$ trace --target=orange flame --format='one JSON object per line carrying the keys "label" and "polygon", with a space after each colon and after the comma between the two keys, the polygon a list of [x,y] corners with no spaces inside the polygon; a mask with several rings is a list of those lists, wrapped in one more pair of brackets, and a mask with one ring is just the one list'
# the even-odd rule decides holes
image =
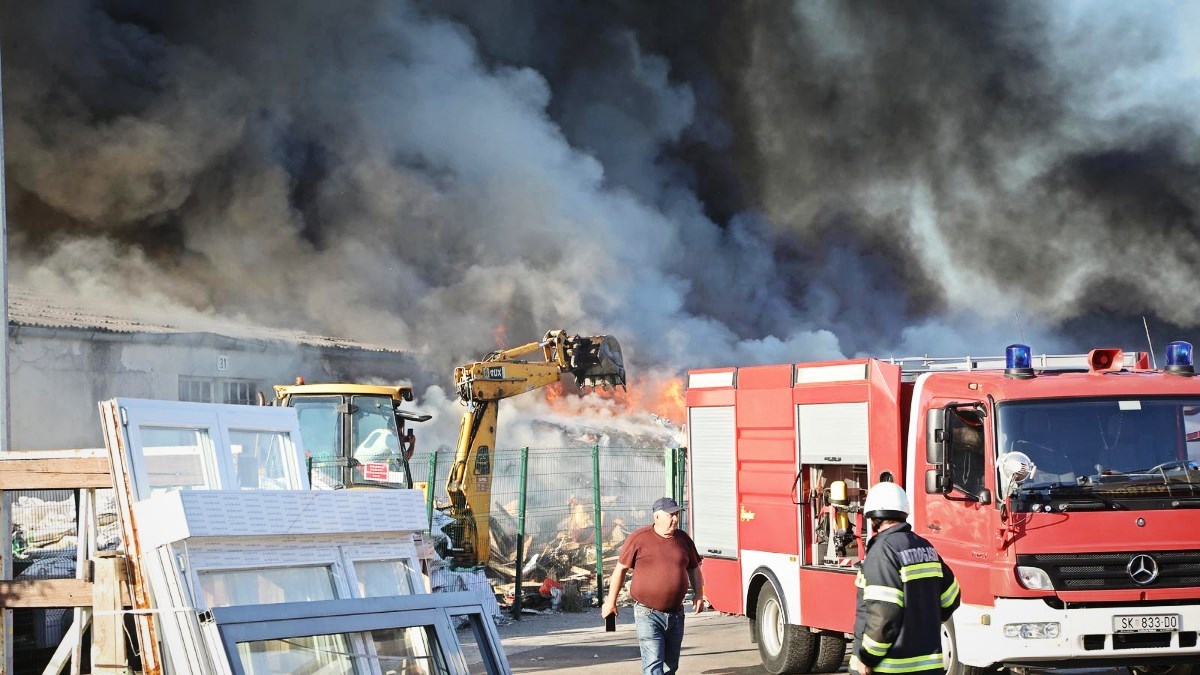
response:
{"label": "orange flame", "polygon": [[505,324],[499,324],[492,332],[496,347],[501,350],[505,349],[507,342],[507,330]]}
{"label": "orange flame", "polygon": [[[595,401],[598,408],[602,407],[628,413],[652,413],[679,425],[685,422],[684,383],[682,378],[663,375],[651,375],[633,379],[626,389],[599,388],[586,392],[567,391],[560,382],[545,388],[545,399],[553,409],[562,414],[577,414],[587,411],[587,400]],[[584,405],[578,405],[579,401],[569,401],[570,397],[582,397]]]}

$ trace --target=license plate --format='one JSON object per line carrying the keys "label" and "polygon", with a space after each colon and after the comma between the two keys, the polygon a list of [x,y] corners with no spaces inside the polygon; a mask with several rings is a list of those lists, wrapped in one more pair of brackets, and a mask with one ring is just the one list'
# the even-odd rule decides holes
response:
{"label": "license plate", "polygon": [[1172,632],[1180,630],[1180,615],[1174,614],[1155,614],[1149,615],[1113,616],[1113,629],[1115,633],[1164,632]]}

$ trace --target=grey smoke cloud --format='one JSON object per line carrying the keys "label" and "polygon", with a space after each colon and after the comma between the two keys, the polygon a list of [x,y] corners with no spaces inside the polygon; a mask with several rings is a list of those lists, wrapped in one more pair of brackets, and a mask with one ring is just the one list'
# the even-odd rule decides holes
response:
{"label": "grey smoke cloud", "polygon": [[[858,231],[891,240],[909,272],[902,296],[934,299],[917,317],[970,310],[996,323],[1018,311],[1067,335],[1067,342],[1087,347],[1116,334],[1128,339],[1130,329],[1113,325],[1091,336],[1076,328],[1078,319],[1102,314],[1140,329],[1140,314],[1194,334],[1198,305],[1192,287],[1199,236],[1195,215],[1196,126],[1193,114],[1195,61],[1193,9],[1171,4],[1058,3],[1047,5],[979,3],[894,4],[807,2],[749,8],[741,104],[754,121],[759,192],[772,222],[808,242],[827,236],[825,213],[850,213]],[[817,288],[819,295],[845,297],[837,282]]]}
{"label": "grey smoke cloud", "polygon": [[1127,340],[1144,312],[1158,329],[1195,332],[1196,136],[1188,83],[1197,67],[1187,9],[1168,4],[1142,9],[1074,4],[715,3],[447,2],[219,2],[180,7],[130,0],[77,1],[47,5],[0,3],[14,279],[88,297],[127,296],[131,305],[333,334],[420,351],[430,372],[445,380],[453,364],[493,349],[492,332],[502,324],[512,344],[534,339],[551,327],[619,336],[632,371],[879,355],[997,353],[1022,330],[1043,352]]}

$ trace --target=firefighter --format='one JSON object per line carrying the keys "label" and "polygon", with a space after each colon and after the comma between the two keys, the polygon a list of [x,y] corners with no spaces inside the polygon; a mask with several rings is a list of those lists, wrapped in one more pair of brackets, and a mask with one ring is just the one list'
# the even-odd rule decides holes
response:
{"label": "firefighter", "polygon": [[856,580],[857,608],[850,671],[861,675],[906,673],[944,673],[941,649],[941,626],[959,606],[959,586],[951,571],[928,541],[914,533],[906,520],[910,511],[908,498],[903,488],[893,482],[879,482],[868,491],[863,510],[875,533],[868,543],[865,559]]}

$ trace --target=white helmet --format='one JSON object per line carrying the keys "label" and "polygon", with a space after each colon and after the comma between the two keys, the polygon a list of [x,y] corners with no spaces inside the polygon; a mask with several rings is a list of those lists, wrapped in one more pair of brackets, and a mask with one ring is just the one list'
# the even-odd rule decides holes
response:
{"label": "white helmet", "polygon": [[910,511],[908,497],[903,488],[894,482],[880,482],[871,487],[868,492],[863,508],[865,517],[901,521],[906,520]]}

